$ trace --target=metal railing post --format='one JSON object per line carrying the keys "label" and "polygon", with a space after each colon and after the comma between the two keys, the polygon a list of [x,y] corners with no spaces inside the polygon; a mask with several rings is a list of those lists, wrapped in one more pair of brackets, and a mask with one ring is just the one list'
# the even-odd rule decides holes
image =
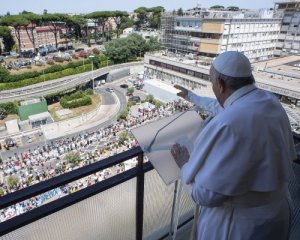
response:
{"label": "metal railing post", "polygon": [[143,159],[143,154],[140,154],[138,157],[137,172],[137,177],[136,196],[136,240],[142,240],[143,238],[143,220],[144,200],[144,178]]}

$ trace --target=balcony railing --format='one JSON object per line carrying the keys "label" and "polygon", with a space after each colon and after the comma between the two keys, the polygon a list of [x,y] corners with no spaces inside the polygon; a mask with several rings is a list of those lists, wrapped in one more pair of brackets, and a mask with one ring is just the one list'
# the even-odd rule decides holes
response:
{"label": "balcony railing", "polygon": [[[145,162],[142,150],[138,147],[78,169],[61,175],[10,194],[0,197],[0,209],[8,207],[46,192],[73,182],[82,178],[122,163],[133,158],[137,158],[137,166],[121,173],[53,201],[1,223],[0,224],[0,239],[92,239],[165,239],[170,233],[170,224],[174,192],[174,185],[166,186],[153,168],[150,162]],[[179,217],[179,227],[191,222],[193,218],[194,204],[185,191],[181,198]]]}
{"label": "balcony railing", "polygon": [[[137,166],[112,177],[43,205],[4,222],[0,223],[0,239],[26,240],[59,239],[112,239],[116,240],[149,239],[164,239],[169,236],[172,231],[170,227],[172,215],[172,205],[176,191],[174,184],[166,187],[149,161],[145,163],[142,150],[138,147],[78,169],[61,175],[10,194],[0,197],[0,210],[38,195],[114,166],[133,158],[137,158]],[[294,205],[294,216],[290,240],[299,239],[300,233],[299,217],[300,211],[299,192],[299,184],[300,170],[299,165],[295,163],[294,167],[296,178],[290,184],[290,190]],[[187,193],[183,192],[180,202],[178,228],[189,229],[184,234],[189,234],[192,219],[195,205]],[[300,138],[295,136],[296,143],[300,141]],[[187,239],[187,235],[179,239]]]}

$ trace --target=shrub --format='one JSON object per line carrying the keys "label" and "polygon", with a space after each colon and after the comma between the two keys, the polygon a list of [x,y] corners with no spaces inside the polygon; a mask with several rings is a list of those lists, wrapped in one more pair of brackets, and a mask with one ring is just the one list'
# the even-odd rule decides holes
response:
{"label": "shrub", "polygon": [[0,67],[0,82],[4,82],[5,80],[10,74],[8,70],[2,67]]}
{"label": "shrub", "polygon": [[135,101],[132,101],[127,103],[127,107],[128,109],[137,104],[136,103]]}
{"label": "shrub", "polygon": [[46,63],[49,65],[54,65],[56,63],[51,59],[49,59],[49,61],[48,59]]}
{"label": "shrub", "polygon": [[151,103],[153,103],[154,99],[154,96],[152,94],[148,94],[146,97],[146,100]]}
{"label": "shrub", "polygon": [[8,189],[12,189],[19,183],[19,179],[18,176],[14,175],[12,175],[7,178],[5,180],[6,185],[10,188]]}
{"label": "shrub", "polygon": [[78,152],[70,151],[72,152],[67,153],[65,156],[65,161],[66,159],[68,163],[72,165],[72,167],[76,166],[80,160],[80,156]]}
{"label": "shrub", "polygon": [[128,131],[124,131],[120,132],[118,136],[120,138],[118,140],[119,144],[123,144],[128,140],[129,136]]}
{"label": "shrub", "polygon": [[6,114],[17,114],[17,105],[15,103],[11,102],[6,102],[8,103],[4,103],[0,104],[0,108],[6,109],[4,110],[8,113]]}
{"label": "shrub", "polygon": [[[46,74],[48,73],[52,73],[64,70],[64,67],[61,65],[56,64],[52,66],[45,69],[44,68],[44,73]],[[54,62],[52,59],[53,63],[54,63]]]}
{"label": "shrub", "polygon": [[36,62],[36,66],[39,66],[40,67],[45,65],[41,62]]}
{"label": "shrub", "polygon": [[60,57],[55,57],[54,60],[56,62],[63,63],[64,62],[64,58]]}
{"label": "shrub", "polygon": [[96,55],[100,54],[100,50],[96,48],[93,48],[92,50],[93,54],[97,54]]}
{"label": "shrub", "polygon": [[72,58],[77,60],[78,59],[79,59],[78,55],[74,54],[72,57]]}
{"label": "shrub", "polygon": [[76,108],[82,106],[90,105],[92,104],[92,100],[91,97],[87,96],[86,96],[81,92],[79,91],[69,96],[65,96],[60,99],[60,103],[63,108]]}
{"label": "shrub", "polygon": [[128,115],[128,110],[123,110],[122,113],[121,111],[117,117],[117,121],[120,121],[122,119],[126,119]]}
{"label": "shrub", "polygon": [[93,95],[93,89],[89,88],[85,90],[84,93],[86,95]]}
{"label": "shrub", "polygon": [[134,92],[134,88],[132,87],[127,89],[127,93],[128,95],[132,95]]}
{"label": "shrub", "polygon": [[3,196],[5,194],[3,189],[0,189],[0,196]]}
{"label": "shrub", "polygon": [[162,102],[156,99],[153,101],[153,103],[157,109],[158,108],[160,107],[164,104]]}

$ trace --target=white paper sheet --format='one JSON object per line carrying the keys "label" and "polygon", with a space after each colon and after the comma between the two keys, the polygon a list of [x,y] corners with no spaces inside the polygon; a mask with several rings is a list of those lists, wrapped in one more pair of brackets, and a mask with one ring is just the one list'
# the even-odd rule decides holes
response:
{"label": "white paper sheet", "polygon": [[149,124],[136,128],[131,131],[139,143],[144,152],[167,186],[180,178],[180,170],[175,161],[170,151],[175,142],[186,146],[190,153],[193,149],[193,144],[201,128],[202,118],[194,111],[188,111],[186,112],[182,112]]}

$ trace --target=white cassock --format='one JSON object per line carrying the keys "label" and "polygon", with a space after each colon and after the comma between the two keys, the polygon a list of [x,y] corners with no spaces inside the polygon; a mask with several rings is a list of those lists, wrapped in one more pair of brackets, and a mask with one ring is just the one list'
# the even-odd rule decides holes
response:
{"label": "white cassock", "polygon": [[203,129],[198,136],[188,162],[182,167],[181,174],[183,182],[190,187],[192,198],[201,208],[197,226],[197,240],[221,240],[225,239],[236,240],[279,240],[288,239],[291,209],[287,184],[292,174],[291,161],[297,159],[290,126],[288,118],[278,99],[272,94],[257,88],[253,85],[247,85],[234,92],[224,103],[224,109],[213,99],[200,97],[190,92],[188,98],[198,106],[210,112],[215,116]]}

